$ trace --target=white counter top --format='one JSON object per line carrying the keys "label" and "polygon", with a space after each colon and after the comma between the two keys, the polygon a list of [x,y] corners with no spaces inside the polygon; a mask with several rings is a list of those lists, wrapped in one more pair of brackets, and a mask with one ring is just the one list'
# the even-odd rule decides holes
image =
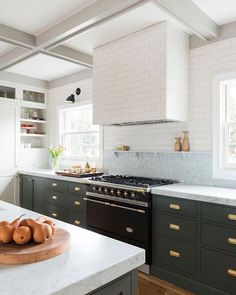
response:
{"label": "white counter top", "polygon": [[[0,265],[0,294],[3,295],[32,295],[64,294],[77,295],[86,294],[104,285],[130,271],[131,271],[144,264],[145,258],[145,254],[144,250],[98,234],[58,221],[56,221],[58,226],[69,231],[71,235],[71,248],[63,254],[54,258],[45,261],[29,264],[13,266],[9,265]],[[8,204],[0,200],[0,214],[1,220],[12,220],[25,213],[27,217],[37,217],[39,214]]]}
{"label": "white counter top", "polygon": [[88,178],[80,178],[63,176],[55,174],[56,173],[52,170],[48,169],[21,169],[17,172],[20,174],[29,175],[38,177],[42,177],[47,178],[61,180],[73,182],[82,183],[89,183],[88,180]]}
{"label": "white counter top", "polygon": [[152,189],[152,194],[158,194],[166,196],[170,196],[175,197],[195,200],[199,201],[215,203],[227,205],[236,206],[236,189],[225,188],[206,186],[194,185],[190,185],[178,183],[179,184],[175,184],[157,187]]}

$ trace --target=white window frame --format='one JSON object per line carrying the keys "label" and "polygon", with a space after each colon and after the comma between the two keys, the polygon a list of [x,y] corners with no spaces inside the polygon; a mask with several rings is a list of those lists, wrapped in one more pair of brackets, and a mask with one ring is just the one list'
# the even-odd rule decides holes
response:
{"label": "white window frame", "polygon": [[[99,148],[99,153],[100,157],[98,158],[93,159],[89,159],[86,157],[67,157],[64,155],[62,155],[62,161],[68,162],[70,166],[71,165],[75,163],[83,163],[88,161],[95,164],[98,168],[103,166],[103,127],[99,125],[99,133],[100,137],[99,139],[100,143]],[[63,145],[63,139],[62,126],[63,124],[61,119],[60,116],[61,111],[77,108],[92,105],[92,101],[85,101],[87,102],[82,102],[71,105],[66,104],[58,106],[57,112],[58,122],[59,129],[58,136],[58,141],[60,145]]]}
{"label": "white window frame", "polygon": [[225,90],[226,85],[229,80],[236,80],[236,72],[231,72],[218,75],[213,78],[212,88],[213,112],[213,117],[212,126],[213,134],[212,155],[213,165],[212,163],[213,171],[213,178],[229,179],[236,180],[236,164],[229,164],[227,161],[228,154],[228,150],[226,146],[227,140],[228,125],[226,115],[226,98],[227,94]]}

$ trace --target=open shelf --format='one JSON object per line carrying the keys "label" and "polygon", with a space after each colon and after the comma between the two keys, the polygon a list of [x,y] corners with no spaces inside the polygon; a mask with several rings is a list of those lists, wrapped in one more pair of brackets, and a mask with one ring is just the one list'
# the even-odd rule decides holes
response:
{"label": "open shelf", "polygon": [[45,104],[41,103],[34,102],[22,101],[21,102],[21,107],[33,109],[45,109],[47,108]]}
{"label": "open shelf", "polygon": [[20,120],[21,122],[30,123],[39,123],[44,124],[48,122],[45,120],[39,120],[29,119],[25,119],[21,118]]}
{"label": "open shelf", "polygon": [[20,134],[20,136],[25,137],[44,137],[47,135],[45,134]]}

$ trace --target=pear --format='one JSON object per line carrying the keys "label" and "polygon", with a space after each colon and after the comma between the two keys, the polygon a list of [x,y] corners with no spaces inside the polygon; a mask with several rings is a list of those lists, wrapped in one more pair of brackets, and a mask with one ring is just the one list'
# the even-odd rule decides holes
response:
{"label": "pear", "polygon": [[52,230],[51,226],[45,223],[41,223],[32,219],[27,219],[27,224],[31,229],[33,232],[33,237],[34,241],[38,243],[42,243],[49,239],[52,235]]}
{"label": "pear", "polygon": [[18,244],[23,245],[27,243],[31,240],[32,236],[31,228],[27,226],[20,226],[14,230],[13,236],[13,240]]}
{"label": "pear", "polygon": [[1,221],[0,223],[0,227],[11,224],[7,221]]}
{"label": "pear", "polygon": [[52,234],[54,234],[56,231],[56,223],[52,220],[49,218],[45,216],[41,216],[37,218],[36,221],[43,223],[45,223],[51,226],[52,230]]}
{"label": "pear", "polygon": [[5,224],[0,227],[0,243],[9,243],[13,241],[13,235],[15,228],[10,224]]}
{"label": "pear", "polygon": [[26,214],[24,214],[22,215],[16,219],[12,222],[11,223],[11,224],[15,229],[18,228],[19,224],[20,226],[21,218]]}

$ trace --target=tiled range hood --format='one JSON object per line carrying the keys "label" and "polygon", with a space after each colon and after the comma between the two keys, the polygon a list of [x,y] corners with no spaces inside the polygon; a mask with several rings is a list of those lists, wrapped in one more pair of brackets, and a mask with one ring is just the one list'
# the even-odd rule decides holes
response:
{"label": "tiled range hood", "polygon": [[150,124],[163,122],[180,121],[187,121],[188,117],[188,72],[189,50],[189,39],[187,34],[181,31],[169,22],[162,22],[97,48],[94,51],[94,71],[93,75],[94,83],[94,123],[102,125],[119,125]]}

